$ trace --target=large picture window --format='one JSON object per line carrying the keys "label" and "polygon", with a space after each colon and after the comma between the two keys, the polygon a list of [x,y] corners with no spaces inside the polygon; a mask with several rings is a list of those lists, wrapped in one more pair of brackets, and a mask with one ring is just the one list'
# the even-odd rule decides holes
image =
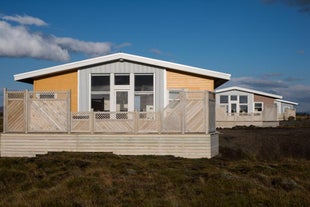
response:
{"label": "large picture window", "polygon": [[154,79],[153,74],[135,74],[134,82],[135,80],[134,87],[135,91],[134,92],[134,107],[135,111],[146,112],[154,111]]}
{"label": "large picture window", "polygon": [[110,75],[108,74],[92,74],[91,79],[91,108],[95,111],[110,111]]}

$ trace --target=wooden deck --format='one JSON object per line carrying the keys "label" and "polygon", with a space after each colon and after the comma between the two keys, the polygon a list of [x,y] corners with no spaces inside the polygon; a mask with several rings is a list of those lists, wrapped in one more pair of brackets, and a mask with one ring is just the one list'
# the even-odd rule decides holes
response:
{"label": "wooden deck", "polygon": [[219,144],[219,137],[217,133],[209,134],[200,134],[182,135],[178,134],[152,135],[148,134],[138,135],[128,135],[124,134],[114,135],[108,135],[96,134],[92,135],[88,134],[16,134],[9,133],[11,134],[1,134],[0,139],[0,147],[1,157],[33,157],[40,154],[45,154],[49,152],[58,152],[62,151],[73,152],[110,152],[121,155],[172,155],[177,157],[192,158],[210,158],[218,154]]}

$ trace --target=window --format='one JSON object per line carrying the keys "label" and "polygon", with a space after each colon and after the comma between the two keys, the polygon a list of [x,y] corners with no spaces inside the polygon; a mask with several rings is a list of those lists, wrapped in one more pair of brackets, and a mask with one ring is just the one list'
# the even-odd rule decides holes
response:
{"label": "window", "polygon": [[259,102],[255,102],[254,105],[254,111],[257,112],[262,112],[263,110],[263,103]]}
{"label": "window", "polygon": [[135,75],[135,91],[153,91],[154,84],[153,83],[153,75]]}
{"label": "window", "polygon": [[169,90],[169,107],[171,108],[175,108],[180,102],[180,93],[184,90],[178,89],[180,90]]}
{"label": "window", "polygon": [[91,80],[91,91],[110,91],[110,76],[108,75],[92,75]]}
{"label": "window", "polygon": [[239,96],[239,102],[240,104],[247,103],[248,103],[248,96]]}
{"label": "window", "polygon": [[115,85],[129,85],[130,83],[130,78],[129,74],[115,74],[115,80],[114,78]]}
{"label": "window", "polygon": [[91,109],[92,107],[94,111],[110,111],[110,94],[92,94],[91,97]]}
{"label": "window", "polygon": [[230,98],[231,101],[237,101],[237,96],[235,95],[231,95]]}
{"label": "window", "polygon": [[110,111],[110,75],[108,74],[92,74],[91,79],[91,108],[95,111]]}
{"label": "window", "polygon": [[240,113],[248,113],[248,105],[240,105]]}
{"label": "window", "polygon": [[221,104],[225,104],[228,103],[228,96],[226,95],[221,95],[220,98],[220,102]]}
{"label": "window", "polygon": [[154,78],[153,74],[135,74],[134,83],[135,92],[134,99],[134,107],[135,111],[148,112],[154,111]]}

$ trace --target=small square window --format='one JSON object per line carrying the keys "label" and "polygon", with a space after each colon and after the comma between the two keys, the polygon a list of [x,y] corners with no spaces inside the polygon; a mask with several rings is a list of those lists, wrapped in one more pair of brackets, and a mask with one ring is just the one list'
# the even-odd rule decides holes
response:
{"label": "small square window", "polygon": [[248,96],[240,96],[239,99],[239,103],[248,103]]}
{"label": "small square window", "polygon": [[91,90],[94,91],[110,91],[110,76],[108,75],[98,75],[94,74],[93,76],[92,74],[91,81]]}
{"label": "small square window", "polygon": [[237,101],[237,96],[235,95],[231,95],[230,98],[231,101]]}
{"label": "small square window", "polygon": [[261,103],[255,103],[254,106],[255,112],[262,112],[263,110],[263,104]]}
{"label": "small square window", "polygon": [[220,102],[221,104],[228,103],[228,96],[226,95],[221,95],[220,98]]}
{"label": "small square window", "polygon": [[240,113],[248,113],[248,106],[246,105],[240,105]]}
{"label": "small square window", "polygon": [[130,78],[129,74],[115,74],[115,85],[129,85],[130,83]]}

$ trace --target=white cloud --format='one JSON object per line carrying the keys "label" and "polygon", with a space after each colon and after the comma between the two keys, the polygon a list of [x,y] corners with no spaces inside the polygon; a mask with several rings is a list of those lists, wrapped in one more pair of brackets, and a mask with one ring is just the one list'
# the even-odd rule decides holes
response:
{"label": "white cloud", "polygon": [[68,38],[54,37],[53,40],[55,43],[56,44],[73,52],[83,52],[90,55],[97,55],[106,54],[110,52],[111,50],[112,44],[107,42],[88,42],[77,40],[72,38]]}
{"label": "white cloud", "polygon": [[13,26],[4,21],[0,21],[0,56],[15,57],[29,57],[42,59],[46,59],[60,61],[66,61],[70,59],[69,53],[66,48],[63,48],[47,39],[42,35],[38,33],[32,33],[23,26]]}
{"label": "white cloud", "polygon": [[[34,17],[26,16],[2,16],[0,22],[0,56],[13,57],[30,57],[40,59],[44,59],[56,61],[66,61],[70,60],[70,52],[80,53],[84,53],[91,56],[95,56],[104,55],[110,53],[114,50],[117,50],[123,47],[126,47],[132,45],[129,43],[124,43],[119,45],[115,45],[109,42],[89,42],[67,37],[59,37],[52,35],[33,32],[28,28],[23,25],[35,25],[39,26],[48,25],[44,21]],[[8,20],[17,22],[22,25],[12,25],[7,22]]]}
{"label": "white cloud", "polygon": [[32,25],[41,26],[45,26],[48,24],[42,20],[41,19],[26,15],[22,16],[17,15],[15,16],[3,16],[2,19],[9,21],[13,21],[23,25]]}

